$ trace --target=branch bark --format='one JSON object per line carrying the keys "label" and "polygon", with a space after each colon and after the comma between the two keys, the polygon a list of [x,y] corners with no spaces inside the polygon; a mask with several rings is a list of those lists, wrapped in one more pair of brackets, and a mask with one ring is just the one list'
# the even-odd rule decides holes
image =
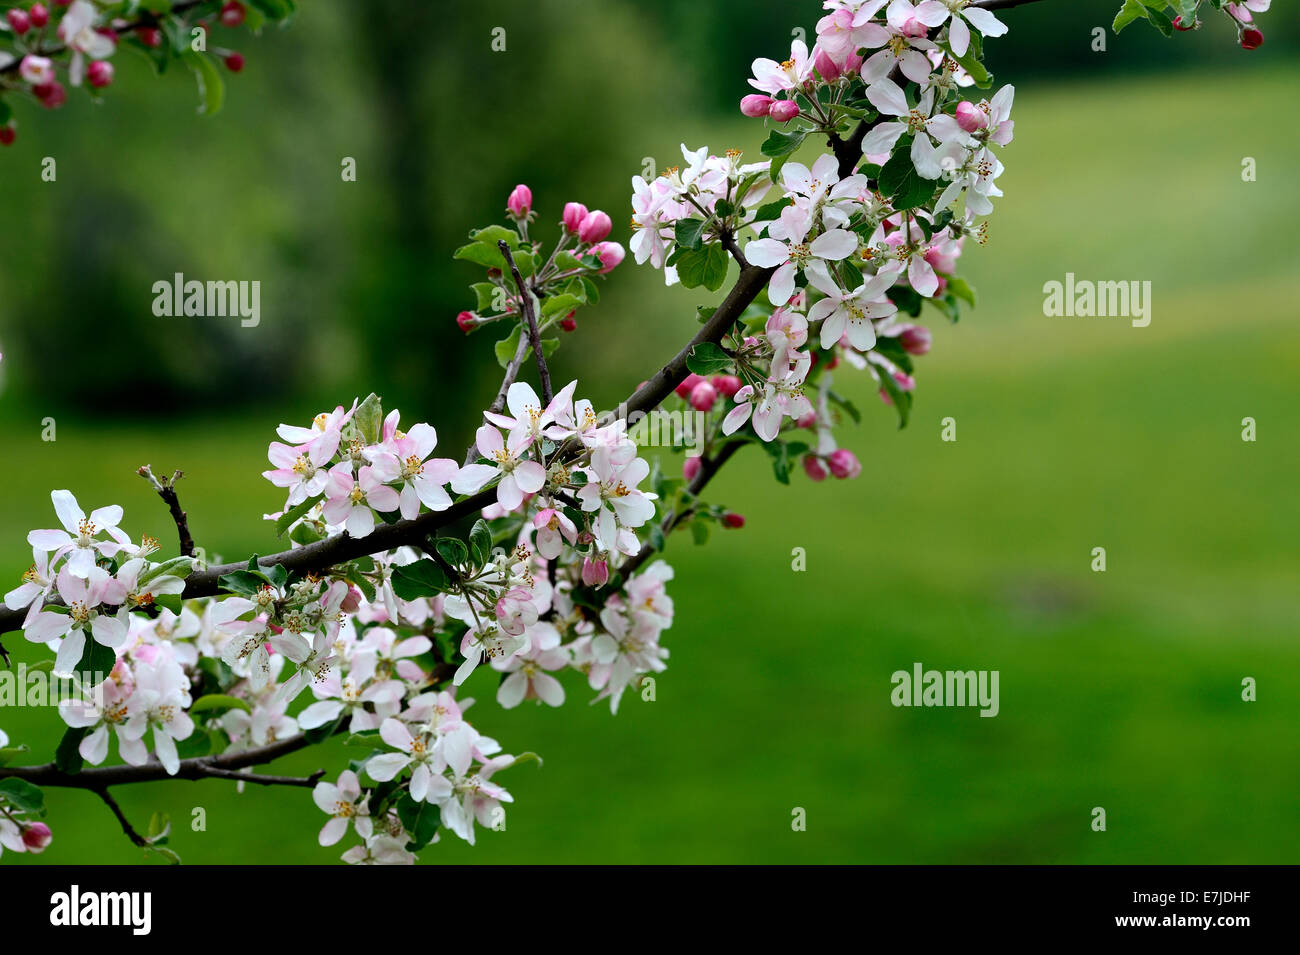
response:
{"label": "branch bark", "polygon": [[525,285],[506,240],[499,240],[498,246],[507,263],[521,300],[521,311],[525,319],[527,334],[537,365],[542,393],[543,408],[548,406],[553,398],[552,384],[540,341],[535,305],[536,300],[530,289]]}
{"label": "branch bark", "polygon": [[183,475],[182,471],[176,470],[170,479],[158,479],[153,473],[149,464],[138,469],[138,473],[147,480],[167,505],[177,529],[180,553],[181,556],[192,557],[195,551],[195,545],[188,526],[186,513],[182,510],[175,488],[176,483]]}

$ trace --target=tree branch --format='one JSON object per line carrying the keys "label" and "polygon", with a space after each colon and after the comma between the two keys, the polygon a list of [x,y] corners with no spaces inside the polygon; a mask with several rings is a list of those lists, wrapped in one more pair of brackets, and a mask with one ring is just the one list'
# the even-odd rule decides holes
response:
{"label": "tree branch", "polygon": [[[748,442],[740,441],[729,441],[721,447],[713,457],[701,458],[701,468],[686,488],[693,498],[698,497],[702,490],[735,453]],[[656,552],[654,547],[648,540],[637,554],[628,559],[619,569],[624,581],[628,579]],[[661,530],[666,537],[694,510],[693,504],[679,514],[671,512],[664,516],[661,523]]]}
{"label": "tree branch", "polygon": [[498,246],[507,263],[521,300],[521,311],[524,317],[529,341],[531,345],[537,365],[542,391],[542,402],[544,407],[549,405],[553,397],[550,375],[542,349],[534,304],[536,300],[533,294],[523,281],[508,244],[505,240],[499,240]]}
{"label": "tree branch", "polygon": [[177,528],[181,556],[190,557],[194,555],[195,545],[187,524],[187,515],[181,508],[178,496],[175,490],[175,484],[183,475],[182,471],[176,470],[171,478],[159,480],[153,473],[149,464],[138,469],[138,473],[148,481],[166,504]]}

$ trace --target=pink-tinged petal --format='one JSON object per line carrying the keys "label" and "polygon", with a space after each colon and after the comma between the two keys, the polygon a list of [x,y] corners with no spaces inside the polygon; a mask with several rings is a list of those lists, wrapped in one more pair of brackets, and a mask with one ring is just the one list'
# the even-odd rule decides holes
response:
{"label": "pink-tinged petal", "polygon": [[400,494],[400,503],[399,508],[402,519],[411,520],[418,516],[420,509],[420,498],[413,483],[407,483],[403,488]]}
{"label": "pink-tinged petal", "polygon": [[408,752],[412,749],[414,740],[408,728],[399,720],[389,718],[384,721],[380,728],[380,737],[388,744],[398,749]]}
{"label": "pink-tinged petal", "polygon": [[[804,271],[810,284],[819,291],[833,300],[837,300],[843,296],[843,292],[831,276],[824,262],[813,260]],[[809,323],[813,321],[810,312]]]}
{"label": "pink-tinged petal", "polygon": [[854,319],[848,323],[847,333],[849,340],[853,347],[861,351],[866,351],[872,348],[876,341],[876,337],[873,325],[869,320],[862,320]]}
{"label": "pink-tinged petal", "polygon": [[752,240],[745,246],[744,253],[746,258],[751,264],[766,268],[773,267],[781,265],[789,260],[789,251],[785,243],[771,238]]}
{"label": "pink-tinged petal", "polygon": [[871,130],[863,140],[863,152],[867,155],[875,155],[890,152],[907,127],[902,123],[894,122],[890,123],[883,123]]}
{"label": "pink-tinged petal", "polygon": [[970,44],[970,31],[968,26],[961,16],[955,15],[952,19],[949,40],[952,51],[957,57],[965,56]]}
{"label": "pink-tinged petal", "polygon": [[545,482],[546,474],[544,467],[540,463],[533,461],[527,461],[519,464],[514,471],[514,477],[521,490],[526,493],[535,493],[541,489]]}
{"label": "pink-tinged petal", "polygon": [[323,848],[335,845],[346,835],[349,823],[347,817],[335,816],[327,821],[319,834],[318,841]]}
{"label": "pink-tinged petal", "polygon": [[431,771],[426,764],[421,763],[413,768],[410,787],[410,796],[417,801],[425,801],[427,795],[431,777]]}
{"label": "pink-tinged petal", "polygon": [[485,457],[491,458],[495,452],[505,449],[505,444],[501,434],[497,429],[483,424],[476,430],[476,444],[480,454]]}
{"label": "pink-tinged petal", "polygon": [[415,478],[408,487],[413,489],[419,501],[424,503],[430,510],[439,511],[448,509],[451,505],[451,499],[442,486],[444,482],[432,480],[425,474]]}
{"label": "pink-tinged petal", "polygon": [[325,725],[338,717],[343,712],[343,704],[336,700],[324,700],[313,703],[304,709],[297,718],[298,725],[303,729],[313,729]]}
{"label": "pink-tinged petal", "polygon": [[925,260],[923,256],[917,255],[911,258],[908,269],[909,281],[915,291],[922,296],[928,298],[933,296],[938,288],[938,278],[933,269]]}
{"label": "pink-tinged petal", "polygon": [[910,111],[904,92],[899,86],[890,80],[884,79],[870,85],[866,90],[866,95],[868,99],[879,111],[888,115],[899,116],[907,116]]}
{"label": "pink-tinged petal", "polygon": [[90,520],[98,529],[115,528],[120,524],[124,513],[122,507],[117,505],[110,505],[91,511]]}
{"label": "pink-tinged petal", "polygon": [[75,672],[84,652],[86,641],[84,630],[78,629],[72,631],[63,641],[57,653],[53,672],[60,675],[69,675]]}
{"label": "pink-tinged petal", "polygon": [[829,349],[843,336],[847,319],[847,315],[844,309],[838,308],[825,319],[822,325],[820,335],[820,343],[823,349]]}
{"label": "pink-tinged petal", "polygon": [[26,539],[30,545],[45,551],[54,551],[71,543],[73,538],[65,531],[54,529],[43,529],[30,531]]}
{"label": "pink-tinged petal", "polygon": [[939,0],[925,0],[916,6],[913,15],[917,20],[926,26],[931,28],[939,26],[947,20],[950,13],[949,7]]}
{"label": "pink-tinged petal", "polygon": [[479,464],[471,464],[459,469],[451,481],[452,490],[459,494],[473,494],[500,473],[498,468],[489,465]]}
{"label": "pink-tinged petal", "polygon": [[722,426],[723,435],[730,435],[744,425],[752,413],[752,406],[748,401],[732,408],[725,417]]}
{"label": "pink-tinged petal", "polygon": [[541,401],[534,390],[528,383],[517,381],[512,384],[507,393],[507,407],[516,421],[527,423],[530,419],[529,409],[539,413],[542,409]]}
{"label": "pink-tinged petal", "polygon": [[330,524],[337,526],[343,524],[347,519],[352,509],[352,504],[347,496],[340,496],[331,499],[324,504],[322,511],[323,518]]}
{"label": "pink-tinged petal", "polygon": [[72,551],[64,568],[73,576],[79,578],[86,578],[95,567],[95,558],[93,549],[76,547]]}
{"label": "pink-tinged petal", "polygon": [[101,614],[91,622],[92,633],[96,642],[108,648],[116,649],[124,643],[127,635],[127,626],[124,621],[116,617],[105,616]]}
{"label": "pink-tinged petal", "polygon": [[373,531],[375,524],[374,513],[366,506],[356,506],[351,508],[345,524],[348,534],[355,538],[363,538],[367,536]]}
{"label": "pink-tinged petal", "polygon": [[497,487],[497,501],[508,511],[512,511],[519,507],[523,499],[523,495],[514,473],[504,475]]}
{"label": "pink-tinged petal", "polygon": [[72,620],[69,615],[45,611],[39,613],[32,624],[25,629],[25,639],[35,643],[47,643],[67,633]]}
{"label": "pink-tinged petal", "polygon": [[853,233],[843,229],[834,229],[824,233],[811,243],[810,249],[813,254],[821,258],[834,261],[842,260],[856,251],[858,243],[857,236]]}
{"label": "pink-tinged petal", "polygon": [[978,31],[986,37],[999,37],[1005,35],[1008,31],[1007,25],[998,19],[992,12],[976,7],[966,7],[961,13]]}
{"label": "pink-tinged petal", "polygon": [[795,267],[793,263],[788,261],[775,271],[769,283],[769,300],[773,306],[779,307],[787,303],[795,292]]}
{"label": "pink-tinged petal", "polygon": [[79,523],[85,518],[85,514],[70,491],[66,490],[56,490],[51,492],[51,499],[57,515],[67,531],[77,533]]}
{"label": "pink-tinged petal", "polygon": [[398,491],[390,487],[381,485],[375,487],[367,493],[367,500],[371,507],[380,512],[391,512],[397,510],[400,504]]}
{"label": "pink-tinged petal", "polygon": [[472,757],[476,733],[472,728],[463,724],[457,728],[450,731],[442,738],[443,746],[443,755],[447,763],[458,776],[464,776],[468,770]]}
{"label": "pink-tinged petal", "polygon": [[543,702],[552,707],[558,707],[562,705],[565,699],[565,693],[562,685],[556,678],[544,673],[534,674],[533,683],[533,690]]}
{"label": "pink-tinged petal", "polygon": [[107,756],[109,744],[109,730],[107,724],[100,726],[88,736],[84,738],[78,748],[79,753],[85,760],[93,765],[101,764]]}
{"label": "pink-tinged petal", "polygon": [[900,57],[899,66],[902,72],[906,77],[914,82],[923,83],[929,78],[933,68],[928,58],[920,52],[915,50],[909,50]]}
{"label": "pink-tinged petal", "polygon": [[375,756],[368,760],[365,767],[366,774],[378,782],[386,782],[396,777],[410,762],[410,757],[401,753],[388,753]]}
{"label": "pink-tinged petal", "polygon": [[509,675],[500,685],[497,692],[497,703],[505,709],[513,708],[523,701],[527,690],[528,680],[524,672],[520,670]]}

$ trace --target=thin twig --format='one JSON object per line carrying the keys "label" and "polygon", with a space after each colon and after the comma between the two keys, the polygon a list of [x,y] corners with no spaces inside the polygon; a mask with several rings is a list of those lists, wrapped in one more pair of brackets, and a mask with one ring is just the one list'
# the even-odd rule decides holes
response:
{"label": "thin twig", "polygon": [[505,240],[499,240],[498,246],[507,263],[521,300],[521,310],[525,319],[529,339],[537,365],[542,391],[542,403],[544,408],[549,405],[553,397],[550,375],[542,349],[535,309],[535,298],[524,282],[513,257],[508,244]]}
{"label": "thin twig", "polygon": [[107,805],[119,822],[125,834],[132,843],[139,847],[146,848],[150,847],[150,842],[136,831],[106,787],[95,788],[91,789]]}
{"label": "thin twig", "polygon": [[177,469],[171,478],[159,480],[153,473],[149,464],[138,469],[138,473],[148,481],[167,505],[177,529],[181,557],[190,557],[194,555],[195,545],[188,526],[186,512],[181,508],[175,485],[178,480],[183,477],[183,472]]}

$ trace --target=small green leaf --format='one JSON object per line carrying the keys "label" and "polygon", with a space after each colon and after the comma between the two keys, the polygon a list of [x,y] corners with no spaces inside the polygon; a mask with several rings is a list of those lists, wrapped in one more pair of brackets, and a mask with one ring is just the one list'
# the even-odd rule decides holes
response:
{"label": "small green leaf", "polygon": [[224,100],[224,84],[220,73],[211,57],[206,53],[202,53],[186,47],[181,53],[181,57],[194,72],[197,81],[201,102],[198,112],[202,115],[211,116],[220,111]]}
{"label": "small green leaf", "polygon": [[787,132],[779,130],[773,130],[761,147],[762,154],[771,158],[787,157],[799,148],[806,136],[806,131],[800,130]]}
{"label": "small green leaf", "polygon": [[675,225],[675,241],[679,247],[691,250],[699,250],[703,244],[703,237],[707,224],[706,220],[695,218],[678,219]]}
{"label": "small green leaf", "polygon": [[394,592],[398,598],[409,601],[442,593],[447,587],[448,581],[443,570],[431,558],[423,558],[412,563],[396,567],[391,578]]}
{"label": "small green leaf", "polygon": [[727,252],[720,244],[710,244],[696,251],[686,251],[676,261],[679,279],[684,287],[691,288],[703,286],[714,292],[722,286],[726,279],[729,263]]}
{"label": "small green leaf", "polygon": [[724,371],[732,366],[733,360],[719,345],[711,342],[702,342],[693,348],[687,359],[687,366],[690,371],[698,375],[707,376]]}
{"label": "small green leaf", "polygon": [[418,848],[425,846],[435,837],[440,824],[440,811],[437,805],[422,801],[416,801],[408,794],[404,794],[397,802],[398,816],[412,843]]}
{"label": "small green leaf", "polygon": [[232,696],[220,694],[209,694],[201,697],[194,702],[190,709],[191,715],[198,713],[236,709],[246,712],[251,712],[250,705],[242,699]]}
{"label": "small green leaf", "polygon": [[323,499],[323,495],[317,495],[306,500],[288,510],[275,521],[275,528],[277,536],[283,536],[294,523]]}
{"label": "small green leaf", "polygon": [[486,521],[480,518],[472,527],[469,536],[469,542],[472,549],[475,566],[482,566],[488,561],[491,555],[493,541],[491,531]]}
{"label": "small green leaf", "polygon": [[44,799],[42,790],[26,780],[12,777],[0,779],[0,796],[4,797],[11,805],[28,812],[38,812],[44,809]]}
{"label": "small green leaf", "polygon": [[1146,18],[1148,14],[1147,8],[1138,0],[1126,0],[1112,23],[1112,30],[1117,34],[1137,19]]}

